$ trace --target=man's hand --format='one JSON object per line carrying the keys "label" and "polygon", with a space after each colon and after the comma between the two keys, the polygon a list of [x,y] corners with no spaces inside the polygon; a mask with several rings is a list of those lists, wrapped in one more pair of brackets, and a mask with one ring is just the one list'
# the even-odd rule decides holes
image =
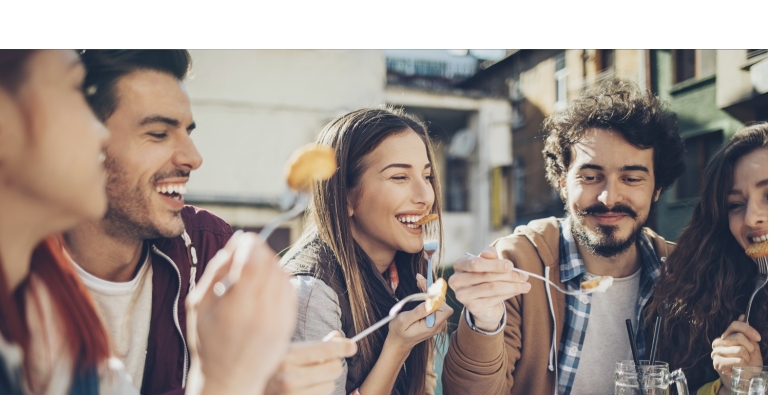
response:
{"label": "man's hand", "polygon": [[[226,246],[213,257],[195,288],[186,299],[188,340],[192,362],[186,394],[259,394],[263,392],[271,372],[275,370],[286,352],[295,324],[297,308],[295,295],[288,276],[279,265],[274,252],[256,234],[236,232]],[[223,280],[228,275],[234,282],[229,291],[221,296],[215,295],[213,288],[216,283]]]}
{"label": "man's hand", "polygon": [[499,258],[496,251],[493,247],[486,247],[478,257],[463,257],[454,263],[454,273],[449,280],[449,286],[455,291],[455,296],[469,311],[473,316],[476,327],[486,331],[496,331],[504,314],[503,302],[515,296],[529,292],[531,285],[527,282],[528,276],[512,270],[514,266],[511,261]]}
{"label": "man's hand", "polygon": [[356,344],[349,339],[343,338],[339,332],[335,331],[326,336],[323,342],[312,342],[292,343],[285,357],[269,381],[265,395],[319,395],[332,393],[335,387],[335,381],[343,372],[342,360],[355,354],[357,350]]}
{"label": "man's hand", "polygon": [[730,388],[730,381],[733,367],[748,366],[763,366],[763,362],[760,348],[758,342],[761,341],[761,335],[747,323],[742,322],[744,315],[741,315],[737,321],[732,322],[720,338],[715,339],[712,343],[712,351],[711,355],[713,362],[714,369],[719,373],[724,388]]}

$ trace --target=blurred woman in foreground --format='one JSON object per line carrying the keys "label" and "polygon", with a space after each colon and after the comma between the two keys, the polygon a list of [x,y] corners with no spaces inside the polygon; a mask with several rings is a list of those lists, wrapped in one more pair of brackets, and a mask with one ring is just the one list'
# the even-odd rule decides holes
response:
{"label": "blurred woman in foreground", "polygon": [[[76,52],[64,50],[0,50],[0,394],[137,394],[119,361],[110,355],[111,342],[84,287],[73,269],[62,256],[60,238],[54,235],[83,220],[99,218],[107,208],[103,148],[109,133],[88,108],[83,92],[84,69]],[[252,236],[237,236],[212,262],[188,301],[188,317],[193,365],[187,394],[214,394],[261,393],[268,378],[284,354],[290,337],[284,333],[293,327],[295,308],[291,287],[267,248]],[[232,269],[241,275],[231,292],[218,299],[210,289]],[[269,262],[262,264],[246,264],[256,260]],[[234,262],[233,253],[237,248],[240,252]]]}
{"label": "blurred woman in foreground", "polygon": [[[434,181],[434,156],[426,129],[420,122],[400,111],[383,109],[363,109],[346,114],[330,122],[321,133],[316,142],[334,149],[338,163],[338,170],[330,179],[316,184],[307,227],[297,244],[281,260],[297,278],[293,281],[298,291],[299,313],[294,340],[318,340],[332,330],[339,330],[350,338],[384,317],[399,300],[425,289],[426,260],[422,257],[423,233],[421,226],[413,224],[418,217],[440,213],[439,185]],[[369,395],[386,394],[413,395],[432,394],[436,383],[433,365],[434,336],[443,330],[452,310],[445,302],[436,313],[435,324],[432,328],[426,325],[425,303],[409,305],[391,322],[358,342],[359,354],[347,359],[346,374],[337,384],[334,395],[359,394]]]}
{"label": "blurred woman in foreground", "polygon": [[738,366],[767,366],[767,286],[760,290],[754,299],[748,324],[743,321],[749,298],[754,290],[758,267],[744,252],[752,243],[767,241],[768,201],[767,169],[768,155],[768,129],[767,122],[742,128],[719,149],[706,168],[700,199],[687,226],[679,239],[677,248],[667,261],[648,313],[652,320],[659,312],[663,318],[658,348],[660,357],[656,359],[668,362],[672,368],[683,368],[692,391],[700,388],[699,394],[729,394],[731,368]]}

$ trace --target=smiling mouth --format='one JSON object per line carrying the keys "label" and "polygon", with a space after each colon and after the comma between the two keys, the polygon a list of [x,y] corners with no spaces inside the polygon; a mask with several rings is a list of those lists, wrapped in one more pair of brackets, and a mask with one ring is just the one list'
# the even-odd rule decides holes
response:
{"label": "smiling mouth", "polygon": [[422,228],[420,227],[422,226],[415,224],[426,215],[397,215],[396,218],[398,221],[402,223],[409,228],[414,229]]}
{"label": "smiling mouth", "polygon": [[767,241],[767,234],[757,237],[750,237],[748,238],[751,243],[760,243],[764,241]]}
{"label": "smiling mouth", "polygon": [[183,195],[187,192],[185,184],[162,184],[155,187],[156,192],[179,201],[183,200]]}

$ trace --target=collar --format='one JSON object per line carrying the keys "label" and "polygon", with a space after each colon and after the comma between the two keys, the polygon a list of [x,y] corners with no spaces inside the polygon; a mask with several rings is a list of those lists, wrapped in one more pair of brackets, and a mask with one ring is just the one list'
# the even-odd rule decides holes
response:
{"label": "collar", "polygon": [[392,290],[394,294],[399,284],[399,277],[397,267],[394,258],[394,260],[389,266],[387,270],[388,277],[386,280],[391,290]]}
{"label": "collar", "polygon": [[[559,257],[560,282],[566,283],[578,278],[582,279],[587,272],[578,250],[577,243],[574,238],[571,231],[571,219],[568,217],[559,221],[561,234],[560,241],[560,249],[562,252]],[[656,278],[660,271],[660,264],[658,261],[652,245],[647,235],[642,231],[637,241],[637,246],[641,255],[641,271],[643,276],[648,277]]]}

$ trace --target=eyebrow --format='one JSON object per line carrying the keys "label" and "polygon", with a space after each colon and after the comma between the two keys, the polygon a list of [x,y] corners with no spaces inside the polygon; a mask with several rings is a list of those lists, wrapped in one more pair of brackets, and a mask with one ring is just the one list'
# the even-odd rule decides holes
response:
{"label": "eyebrow", "polygon": [[[620,172],[635,171],[641,171],[645,172],[649,174],[649,170],[646,166],[640,165],[627,165],[620,168]],[[587,163],[580,166],[578,170],[591,169],[600,171],[604,171],[604,167],[595,164]]]}
{"label": "eyebrow", "polygon": [[[767,186],[768,184],[768,179],[765,179],[760,181],[755,184],[756,187],[760,187]],[[742,194],[742,192],[738,190],[734,189],[731,189],[728,194],[729,195],[738,195]]]}
{"label": "eyebrow", "polygon": [[[165,124],[174,127],[179,127],[180,123],[178,120],[160,115],[154,115],[143,118],[140,122],[140,126],[159,123]],[[185,129],[189,131],[194,130],[196,126],[195,122],[193,122]]]}
{"label": "eyebrow", "polygon": [[[382,169],[381,169],[380,173],[384,171],[389,168],[400,168],[409,169],[413,168],[413,166],[408,164],[397,163],[393,163],[386,166]],[[431,167],[431,163],[429,163],[425,165],[424,169],[427,169]]]}

